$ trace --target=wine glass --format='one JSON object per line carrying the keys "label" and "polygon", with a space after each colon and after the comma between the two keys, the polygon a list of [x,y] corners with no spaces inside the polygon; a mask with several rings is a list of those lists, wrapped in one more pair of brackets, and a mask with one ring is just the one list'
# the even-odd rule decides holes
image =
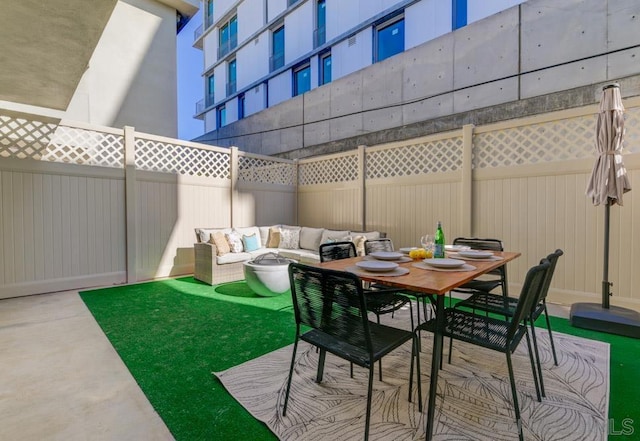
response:
{"label": "wine glass", "polygon": [[426,251],[430,251],[433,252],[434,246],[434,236],[431,234],[426,234],[422,236],[421,235],[420,242],[422,246]]}

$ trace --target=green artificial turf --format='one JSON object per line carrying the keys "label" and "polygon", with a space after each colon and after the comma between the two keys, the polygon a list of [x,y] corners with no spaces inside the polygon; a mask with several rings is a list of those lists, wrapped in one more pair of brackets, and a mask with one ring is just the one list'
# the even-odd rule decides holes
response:
{"label": "green artificial turf", "polygon": [[[198,282],[191,277],[179,278],[82,292],[81,296],[149,400],[177,440],[272,440],[276,439],[266,426],[256,420],[235,401],[211,373],[224,370],[292,343],[295,331],[290,296],[263,298],[252,293],[243,281],[214,287]],[[638,439],[640,433],[640,340],[575,328],[564,319],[552,317],[552,330],[611,343],[610,433],[609,440]]]}

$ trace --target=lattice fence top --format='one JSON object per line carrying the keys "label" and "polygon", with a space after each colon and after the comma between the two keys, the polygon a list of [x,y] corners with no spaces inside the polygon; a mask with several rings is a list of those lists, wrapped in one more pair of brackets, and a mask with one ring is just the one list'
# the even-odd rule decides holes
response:
{"label": "lattice fence top", "polygon": [[135,144],[136,152],[136,168],[142,170],[171,173],[194,176],[210,177],[224,179],[230,179],[230,153],[221,152],[164,142],[141,138],[136,138]]}
{"label": "lattice fence top", "polygon": [[366,154],[367,166],[367,179],[388,178],[446,172],[458,170],[462,166],[463,137],[455,137],[438,140],[417,143],[399,147],[373,151]]}
{"label": "lattice fence top", "polygon": [[305,163],[300,163],[298,169],[298,185],[308,185],[334,183],[354,181],[358,179],[358,157],[356,153],[352,155],[348,155],[332,157],[327,159]]}
{"label": "lattice fence top", "polygon": [[239,175],[238,180],[246,182],[275,184],[279,184],[291,186],[295,185],[295,164],[248,156],[240,156],[238,161]]}
{"label": "lattice fence top", "polygon": [[[591,114],[583,116],[481,133],[474,136],[474,147],[473,162],[474,168],[481,168],[504,167],[588,158],[593,158],[595,154],[595,136],[596,116]],[[624,153],[640,152],[640,107],[628,109],[625,113],[625,134]]]}
{"label": "lattice fence top", "polygon": [[40,160],[58,124],[56,124],[11,117],[6,115],[0,115],[0,157],[6,158],[31,159]]}

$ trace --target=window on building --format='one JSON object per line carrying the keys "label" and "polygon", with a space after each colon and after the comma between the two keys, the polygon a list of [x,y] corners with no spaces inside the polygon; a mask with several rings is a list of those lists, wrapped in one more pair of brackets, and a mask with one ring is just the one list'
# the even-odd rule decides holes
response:
{"label": "window on building", "polygon": [[228,78],[227,89],[227,96],[234,94],[236,91],[236,81],[237,77],[236,70],[236,59],[229,61],[228,66],[228,73],[227,80]]}
{"label": "window on building", "polygon": [[378,62],[386,59],[394,55],[404,51],[404,16],[400,15],[386,21],[376,26],[375,31],[374,62]]}
{"label": "window on building", "polygon": [[293,96],[300,95],[310,90],[311,86],[310,76],[311,77],[309,62],[293,70]]}
{"label": "window on building", "polygon": [[237,47],[237,16],[235,16],[232,18],[220,28],[219,33],[219,52],[218,56],[219,58],[223,57],[232,50]]}
{"label": "window on building", "polygon": [[214,75],[212,74],[207,77],[207,89],[206,93],[207,93],[205,102],[205,106],[208,107],[214,104],[215,100],[214,96],[215,84]]}
{"label": "window on building", "polygon": [[238,96],[238,120],[243,119],[245,116],[245,97],[244,93],[243,93]]}
{"label": "window on building", "polygon": [[227,106],[223,105],[217,108],[216,113],[216,128],[220,128],[226,125],[226,107]]}
{"label": "window on building", "polygon": [[291,6],[300,0],[288,0],[288,6]]}
{"label": "window on building", "polygon": [[320,64],[319,68],[320,76],[319,80],[320,86],[331,82],[332,78],[331,59],[331,53],[328,53],[320,55],[319,60]]}
{"label": "window on building", "polygon": [[214,0],[206,0],[206,5],[205,24],[205,28],[206,28],[210,27],[213,23],[214,9]]}
{"label": "window on building", "polygon": [[278,69],[284,65],[285,37],[285,33],[284,26],[281,26],[273,31],[272,36],[272,53],[270,70],[273,71]]}
{"label": "window on building", "polygon": [[452,0],[452,29],[454,30],[463,27],[467,25],[467,0]]}
{"label": "window on building", "polygon": [[318,47],[322,45],[326,42],[326,0],[317,0],[316,5],[316,28],[314,31],[314,47]]}

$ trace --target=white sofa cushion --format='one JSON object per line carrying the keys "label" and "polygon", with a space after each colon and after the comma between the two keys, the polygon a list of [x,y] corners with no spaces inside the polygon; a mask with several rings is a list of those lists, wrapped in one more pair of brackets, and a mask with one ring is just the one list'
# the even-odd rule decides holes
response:
{"label": "white sofa cushion", "polygon": [[223,264],[227,264],[246,261],[251,259],[251,253],[239,252],[241,253],[228,253],[222,256],[217,256],[216,259],[217,264],[221,265]]}
{"label": "white sofa cushion", "polygon": [[321,240],[321,244],[342,241],[351,240],[351,236],[349,231],[331,230],[325,229],[322,235]]}
{"label": "white sofa cushion", "polygon": [[363,236],[368,240],[373,240],[380,239],[380,232],[376,231],[363,232],[351,231],[350,233],[352,237],[359,236]]}
{"label": "white sofa cushion", "polygon": [[302,227],[300,231],[300,248],[318,252],[321,241],[325,228],[318,228]]}
{"label": "white sofa cushion", "polygon": [[234,230],[235,231],[240,234],[240,237],[245,236],[250,236],[254,234],[255,234],[257,239],[258,239],[258,248],[262,247],[265,243],[262,241],[260,231],[258,227],[235,227]]}
{"label": "white sofa cushion", "polygon": [[214,243],[211,239],[211,234],[214,232],[221,232],[224,234],[230,233],[233,230],[230,228],[197,228],[196,230],[198,234],[199,240],[202,243]]}

